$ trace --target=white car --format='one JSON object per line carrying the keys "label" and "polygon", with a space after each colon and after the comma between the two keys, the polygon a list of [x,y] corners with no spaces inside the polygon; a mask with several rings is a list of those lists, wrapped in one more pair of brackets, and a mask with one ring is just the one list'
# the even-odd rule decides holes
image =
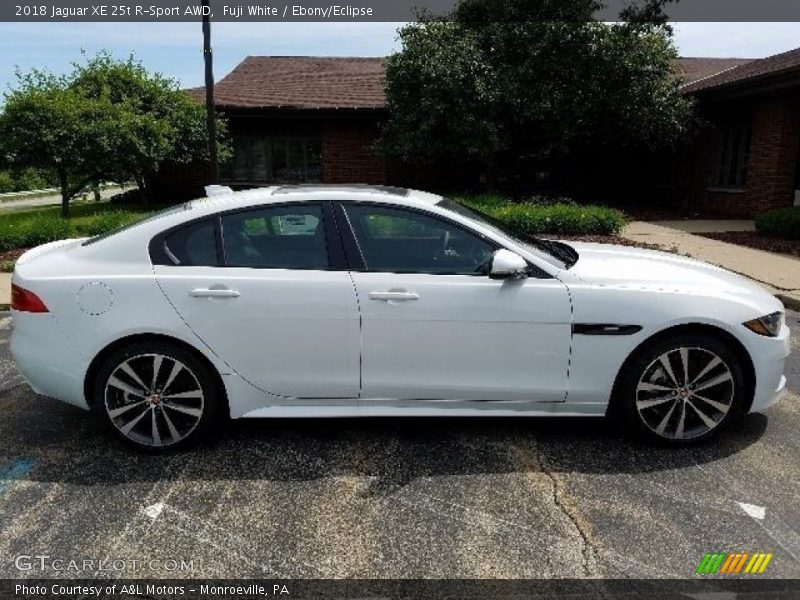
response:
{"label": "white car", "polygon": [[517,239],[488,220],[441,196],[395,188],[362,186],[284,186],[215,195],[169,209],[126,229],[92,239],[59,241],[30,250],[19,259],[13,277],[13,356],[33,390],[85,409],[96,409],[121,438],[139,447],[159,450],[190,443],[208,434],[223,417],[418,416],[601,416],[613,411],[624,416],[631,429],[667,443],[682,444],[709,438],[742,413],[764,410],[778,400],[785,389],[784,363],[791,346],[781,303],[752,282],[717,267],[672,254],[607,245]]}

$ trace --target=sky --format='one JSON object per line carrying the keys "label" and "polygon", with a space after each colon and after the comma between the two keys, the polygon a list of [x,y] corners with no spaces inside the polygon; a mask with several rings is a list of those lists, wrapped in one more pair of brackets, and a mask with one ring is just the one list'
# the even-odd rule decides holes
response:
{"label": "sky", "polygon": [[[113,23],[0,23],[0,92],[6,91],[13,82],[15,69],[45,68],[58,74],[69,70],[71,62],[80,61],[82,49],[91,55],[105,48],[122,58],[134,53],[150,69],[178,79],[184,87],[202,86],[203,77],[200,24],[190,23]],[[396,32],[400,23],[216,23],[212,26],[215,63],[215,77],[218,81],[247,55],[383,56],[399,49]],[[676,44],[682,56],[734,57],[759,58],[800,46],[800,23],[679,23],[674,25]]]}

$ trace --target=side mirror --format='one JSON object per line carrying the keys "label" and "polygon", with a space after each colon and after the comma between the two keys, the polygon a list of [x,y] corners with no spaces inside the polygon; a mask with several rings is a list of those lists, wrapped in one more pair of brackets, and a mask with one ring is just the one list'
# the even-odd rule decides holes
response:
{"label": "side mirror", "polygon": [[517,279],[526,277],[528,270],[528,263],[520,256],[506,249],[498,249],[495,253],[492,259],[489,277],[493,279]]}

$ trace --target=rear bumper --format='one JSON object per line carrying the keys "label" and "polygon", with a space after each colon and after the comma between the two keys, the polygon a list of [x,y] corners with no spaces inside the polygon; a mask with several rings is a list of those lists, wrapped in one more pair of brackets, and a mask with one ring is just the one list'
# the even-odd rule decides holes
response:
{"label": "rear bumper", "polygon": [[13,325],[10,347],[11,353],[19,370],[35,393],[55,398],[85,409],[89,408],[84,398],[83,379],[85,365],[76,346],[70,342],[52,314],[35,314],[12,311]]}
{"label": "rear bumper", "polygon": [[756,383],[751,412],[763,411],[778,402],[786,392],[786,379],[784,375],[785,362],[791,351],[790,330],[785,324],[777,338],[762,337],[748,332],[747,343],[749,352],[755,369]]}

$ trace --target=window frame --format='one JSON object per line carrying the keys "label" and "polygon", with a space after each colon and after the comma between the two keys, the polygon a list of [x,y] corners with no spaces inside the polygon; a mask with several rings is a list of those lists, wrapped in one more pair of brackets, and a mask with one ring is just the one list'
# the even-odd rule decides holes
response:
{"label": "window frame", "polygon": [[[345,271],[349,270],[340,234],[336,224],[333,208],[331,201],[317,200],[266,203],[221,211],[181,223],[159,233],[152,238],[149,244],[149,254],[153,265],[179,268],[208,267],[225,269],[312,271]],[[222,223],[222,218],[229,215],[296,206],[300,207],[312,205],[320,207],[328,261],[328,266],[324,268],[268,267],[229,265],[225,256],[224,233]],[[167,252],[166,239],[179,229],[191,227],[205,220],[213,220],[217,265],[187,265],[175,264]]]}
{"label": "window frame", "polygon": [[[488,277],[483,273],[462,273],[458,272],[446,273],[433,273],[428,271],[410,270],[396,270],[390,271],[369,269],[354,229],[346,210],[346,206],[357,206],[376,207],[403,211],[418,214],[425,217],[434,219],[461,230],[487,243],[494,252],[505,247],[491,238],[459,222],[437,213],[416,207],[399,205],[387,202],[366,202],[355,200],[351,201],[336,201],[336,217],[347,259],[352,271],[370,273],[415,274],[445,276]],[[538,269],[527,260],[531,276],[538,277]]]}
{"label": "window frame", "polygon": [[[723,126],[718,130],[718,134],[715,157],[711,179],[710,189],[722,191],[740,191],[745,189],[748,181],[751,153],[753,128],[751,123],[732,123]],[[739,137],[737,145],[733,143],[737,133]]]}
{"label": "window frame", "polygon": [[[223,182],[238,184],[253,183],[266,184],[321,184],[324,174],[324,141],[320,135],[278,135],[255,133],[249,133],[240,135],[234,135],[234,156],[223,177]],[[282,156],[285,161],[285,169],[291,169],[290,152],[290,146],[292,142],[301,143],[303,148],[302,179],[278,178],[274,167],[276,154],[274,150],[276,142],[283,146]],[[247,152],[248,160],[247,176],[243,177],[236,176],[237,164],[236,147],[237,143],[246,143],[248,148]],[[260,144],[263,148],[265,177],[259,178],[254,176],[255,164],[252,159],[252,149],[254,144]],[[309,164],[310,148],[311,144],[319,146],[320,156],[320,162],[318,166],[320,173],[319,178],[309,178]]]}

